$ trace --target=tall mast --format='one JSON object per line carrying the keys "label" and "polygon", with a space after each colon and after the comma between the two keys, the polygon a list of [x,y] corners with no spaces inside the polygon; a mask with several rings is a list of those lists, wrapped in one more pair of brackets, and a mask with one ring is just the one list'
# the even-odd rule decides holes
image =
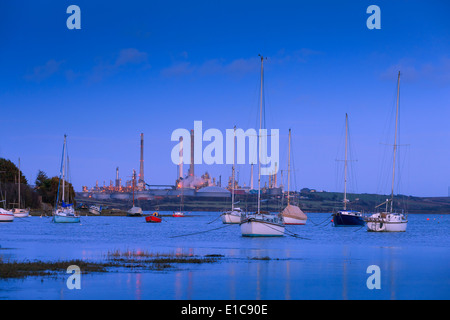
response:
{"label": "tall mast", "polygon": [[140,150],[140,169],[138,185],[140,190],[145,190],[144,170],[144,135],[142,132],[140,135],[141,139]]}
{"label": "tall mast", "polygon": [[392,214],[393,210],[393,205],[394,191],[395,171],[396,154],[397,148],[397,131],[398,125],[399,105],[399,96],[400,76],[400,72],[399,70],[398,75],[397,92],[396,111],[396,115],[395,132],[394,136],[393,155],[393,171],[392,178],[391,199],[391,204],[390,211]]}
{"label": "tall mast", "polygon": [[21,182],[20,177],[21,179],[20,163],[20,159],[19,157],[18,163],[19,167],[18,174],[18,207],[20,210],[21,204],[21,191],[20,193],[21,186]]}
{"label": "tall mast", "polygon": [[261,157],[262,153],[261,148],[261,139],[262,119],[262,113],[263,93],[263,61],[264,57],[262,55],[258,55],[261,57],[261,73],[260,94],[260,116],[259,131],[258,138],[259,136],[258,143],[259,154],[258,163],[258,209],[257,213],[260,213],[260,204],[261,192],[260,188],[261,176]]}
{"label": "tall mast", "polygon": [[344,170],[344,211],[346,210],[347,202],[346,193],[347,195],[347,161],[348,143],[348,116],[346,112],[346,122],[345,141],[345,151]]}
{"label": "tall mast", "polygon": [[235,178],[235,149],[236,131],[236,126],[234,126],[233,146],[233,158],[232,175],[232,206],[231,210],[234,211],[234,202]]}
{"label": "tall mast", "polygon": [[63,159],[62,174],[62,202],[64,202],[65,198],[65,163],[66,145],[66,135],[64,135],[63,155]]}
{"label": "tall mast", "polygon": [[287,202],[288,207],[290,203],[290,157],[291,151],[290,153],[291,145],[291,129],[289,129],[289,133],[288,148],[288,189]]}
{"label": "tall mast", "polygon": [[66,135],[64,135],[64,139],[62,155],[60,171],[60,175],[58,180],[58,184],[57,195],[55,203],[55,209],[56,211],[57,207],[59,199],[60,188],[61,182],[61,178],[63,171],[63,167],[65,151]]}
{"label": "tall mast", "polygon": [[254,165],[252,162],[251,167],[251,173],[250,186],[250,190],[253,190],[254,189],[253,178],[253,165]]}
{"label": "tall mast", "polygon": [[136,172],[133,168],[132,184],[133,200],[133,208],[134,206],[134,202],[135,196],[134,198],[135,182],[136,176]]}

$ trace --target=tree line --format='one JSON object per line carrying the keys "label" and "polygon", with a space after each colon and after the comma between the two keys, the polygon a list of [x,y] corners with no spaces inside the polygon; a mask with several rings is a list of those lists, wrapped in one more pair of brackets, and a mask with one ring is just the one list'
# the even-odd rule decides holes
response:
{"label": "tree line", "polygon": [[[48,177],[44,171],[39,170],[36,177],[34,186],[30,185],[27,179],[14,163],[8,159],[0,158],[0,200],[5,200],[4,207],[8,209],[13,207],[17,207],[20,201],[20,206],[24,208],[41,209],[42,204],[48,204],[54,206],[56,201],[58,186],[60,178],[56,176],[52,177]],[[65,196],[66,202],[74,201],[75,196],[75,192],[72,184],[66,181],[65,184]],[[19,193],[18,182],[20,178],[20,199],[19,199]],[[62,191],[62,185],[60,189]]]}

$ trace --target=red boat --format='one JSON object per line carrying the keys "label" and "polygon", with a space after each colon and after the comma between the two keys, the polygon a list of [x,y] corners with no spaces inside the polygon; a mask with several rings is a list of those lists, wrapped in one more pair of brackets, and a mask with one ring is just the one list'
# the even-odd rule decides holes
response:
{"label": "red boat", "polygon": [[159,223],[163,220],[158,216],[160,215],[156,212],[155,212],[150,216],[146,216],[145,218],[146,222],[153,223]]}
{"label": "red boat", "polygon": [[175,217],[184,217],[184,213],[182,212],[174,212],[172,216]]}

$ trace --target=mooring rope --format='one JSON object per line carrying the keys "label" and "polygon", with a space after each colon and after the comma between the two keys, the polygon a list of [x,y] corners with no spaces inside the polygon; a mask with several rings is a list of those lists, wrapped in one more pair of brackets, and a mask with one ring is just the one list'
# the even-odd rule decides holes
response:
{"label": "mooring rope", "polygon": [[[301,236],[289,230],[288,230],[285,228],[284,234],[288,236],[305,240],[312,240],[309,238],[301,237]],[[266,225],[266,227],[270,228],[270,229],[278,231],[278,230],[274,228],[269,225]]]}
{"label": "mooring rope", "polygon": [[[284,234],[288,236],[305,240],[312,240],[309,238],[303,237],[289,230],[288,231],[285,227],[285,231]],[[289,233],[286,233],[287,232]]]}
{"label": "mooring rope", "polygon": [[361,227],[353,231],[355,232],[360,230],[365,227],[366,227],[366,225],[362,225]]}
{"label": "mooring rope", "polygon": [[[331,217],[328,217],[319,223],[316,223],[309,218],[311,217],[308,217],[308,221],[309,219],[313,224],[315,226],[321,225],[322,224],[330,218]],[[329,224],[331,222],[330,220]],[[331,216],[332,218],[332,215]]]}
{"label": "mooring rope", "polygon": [[206,223],[207,224],[212,224],[210,223],[214,222],[219,219],[222,215],[221,213],[217,218],[211,221]]}
{"label": "mooring rope", "polygon": [[196,232],[195,233],[185,234],[174,236],[168,237],[170,238],[174,238],[187,236],[199,234],[205,233],[216,230],[222,229],[234,225],[232,224],[227,224],[227,225],[212,229]]}

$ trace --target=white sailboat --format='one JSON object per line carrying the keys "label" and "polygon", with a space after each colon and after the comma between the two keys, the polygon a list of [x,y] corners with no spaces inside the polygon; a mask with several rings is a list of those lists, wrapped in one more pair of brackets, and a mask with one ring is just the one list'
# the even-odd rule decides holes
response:
{"label": "white sailboat", "polygon": [[397,146],[397,133],[398,127],[399,105],[400,72],[398,73],[397,92],[396,115],[395,132],[394,136],[393,153],[393,169],[392,178],[391,197],[381,204],[376,207],[386,205],[385,211],[383,212],[372,214],[370,217],[366,218],[367,226],[367,231],[378,232],[405,232],[406,230],[408,220],[406,214],[394,212],[393,206],[394,202],[394,191],[395,173],[395,169]]}
{"label": "white sailboat", "polygon": [[221,217],[222,223],[227,224],[238,224],[241,222],[241,218],[242,210],[239,208],[235,208],[234,204],[235,192],[235,148],[236,130],[236,126],[234,127],[233,148],[233,156],[232,177],[232,200],[231,198],[232,203],[231,210],[225,212],[221,214]]}
{"label": "white sailboat", "polygon": [[181,185],[181,194],[180,203],[180,207],[179,211],[174,211],[172,215],[174,217],[184,217],[184,211],[183,213],[184,203],[184,187],[185,186]]}
{"label": "white sailboat", "polygon": [[259,159],[258,164],[258,201],[257,212],[241,215],[240,227],[242,236],[249,237],[283,236],[284,234],[285,228],[282,216],[279,214],[275,215],[271,215],[261,212],[260,204],[261,200],[261,128],[262,124],[263,80],[263,56],[260,55],[261,59],[261,81],[260,104],[260,116],[258,140]]}
{"label": "white sailboat", "polygon": [[133,168],[132,187],[133,192],[132,201],[133,201],[132,206],[127,212],[127,216],[130,217],[138,217],[142,216],[143,212],[141,208],[136,206],[135,205],[135,184],[136,176],[136,172]]}
{"label": "white sailboat", "polygon": [[[62,156],[60,176],[58,187],[57,197],[56,199],[55,208],[53,212],[53,217],[52,221],[56,223],[76,223],[80,222],[80,216],[76,212],[72,203],[66,204],[65,201],[65,182],[66,160],[66,154],[67,150],[66,143],[66,139],[67,135],[64,135],[63,153]],[[62,179],[62,184],[61,203],[59,203],[59,197],[60,191],[61,181]]]}
{"label": "white sailboat", "polygon": [[14,213],[13,215],[12,211],[6,210],[2,208],[0,208],[0,222],[13,222],[14,220]]}
{"label": "white sailboat", "polygon": [[89,208],[89,213],[93,214],[94,215],[100,215],[102,210],[102,206],[91,205]]}
{"label": "white sailboat", "polygon": [[0,222],[13,222],[14,220],[14,215],[11,210],[6,210],[6,192],[5,195],[4,199],[3,197],[3,193],[0,189],[0,196],[2,197],[2,201],[1,199],[0,203],[3,203],[4,208],[0,208]]}
{"label": "white sailboat", "polygon": [[290,204],[290,156],[291,150],[290,152],[291,146],[291,129],[289,129],[289,133],[288,162],[288,184],[287,201],[287,205],[281,213],[284,221],[284,224],[289,225],[306,225],[307,217],[301,209],[297,206]]}
{"label": "white sailboat", "polygon": [[21,174],[20,167],[20,159],[19,157],[18,168],[18,204],[17,202],[18,207],[17,208],[13,208],[12,213],[13,211],[14,216],[20,218],[24,218],[29,216],[30,210],[29,208],[25,209],[26,208],[21,208],[21,189],[20,172]]}

